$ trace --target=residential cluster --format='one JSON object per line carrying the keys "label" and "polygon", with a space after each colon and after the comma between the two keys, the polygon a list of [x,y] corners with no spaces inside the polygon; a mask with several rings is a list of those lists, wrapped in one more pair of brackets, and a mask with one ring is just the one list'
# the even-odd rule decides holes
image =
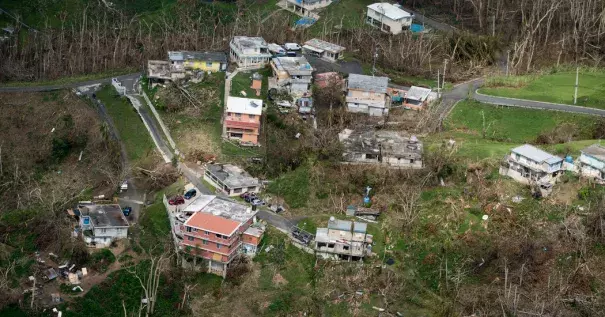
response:
{"label": "residential cluster", "polygon": [[546,196],[550,194],[561,175],[568,171],[584,177],[592,178],[599,183],[605,183],[605,148],[599,144],[593,144],[581,150],[581,154],[575,161],[572,156],[568,156],[564,159],[528,144],[526,144],[512,149],[511,152],[504,157],[499,171],[501,175],[506,175],[521,183],[531,185],[535,196]]}

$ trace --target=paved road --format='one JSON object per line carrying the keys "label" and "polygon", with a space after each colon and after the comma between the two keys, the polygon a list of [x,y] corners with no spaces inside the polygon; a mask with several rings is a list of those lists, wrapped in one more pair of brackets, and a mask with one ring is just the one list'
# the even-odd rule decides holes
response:
{"label": "paved road", "polygon": [[[37,92],[58,90],[62,89],[71,88],[75,88],[83,86],[88,86],[98,84],[107,84],[111,83],[111,78],[106,78],[102,79],[92,80],[74,83],[62,84],[43,86],[32,86],[10,87],[0,87],[0,92]],[[114,77],[123,82],[128,82],[133,81],[140,77],[141,73],[140,72]]]}

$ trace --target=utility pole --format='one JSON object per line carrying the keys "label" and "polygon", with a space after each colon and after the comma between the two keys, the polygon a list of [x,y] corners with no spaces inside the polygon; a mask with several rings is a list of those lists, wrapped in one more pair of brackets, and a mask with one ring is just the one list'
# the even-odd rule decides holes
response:
{"label": "utility pole", "polygon": [[376,68],[376,60],[378,56],[377,46],[375,45],[374,51],[373,62],[372,70],[372,74],[373,78],[375,76]]}
{"label": "utility pole", "polygon": [[510,54],[510,50],[507,50],[507,54],[506,69],[506,75],[508,78],[509,74],[509,68]]}
{"label": "utility pole", "polygon": [[438,97],[439,98],[441,97],[440,90],[440,69],[438,69],[437,83],[437,87]]}
{"label": "utility pole", "polygon": [[576,105],[577,101],[578,88],[579,84],[579,67],[577,67],[576,72],[575,90],[574,93],[574,105]]}
{"label": "utility pole", "polygon": [[496,17],[495,13],[492,17],[492,37],[495,37],[495,25]]}
{"label": "utility pole", "polygon": [[445,86],[445,79],[446,71],[447,63],[447,59],[444,59],[444,69],[443,76],[441,84],[442,84],[442,88],[446,87]]}

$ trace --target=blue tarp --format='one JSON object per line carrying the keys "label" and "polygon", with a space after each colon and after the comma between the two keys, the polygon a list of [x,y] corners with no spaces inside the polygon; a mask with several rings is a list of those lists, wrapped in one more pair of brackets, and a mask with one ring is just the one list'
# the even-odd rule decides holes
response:
{"label": "blue tarp", "polygon": [[425,30],[424,26],[423,26],[419,24],[412,24],[410,28],[411,31],[415,33],[421,32]]}
{"label": "blue tarp", "polygon": [[315,23],[316,21],[316,19],[309,17],[304,17],[300,19],[295,23],[297,26],[304,25],[311,25]]}

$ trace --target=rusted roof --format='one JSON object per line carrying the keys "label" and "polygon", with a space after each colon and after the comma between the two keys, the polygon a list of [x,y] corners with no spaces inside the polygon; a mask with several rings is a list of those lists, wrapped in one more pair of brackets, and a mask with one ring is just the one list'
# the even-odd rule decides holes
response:
{"label": "rusted roof", "polygon": [[195,212],[183,225],[215,233],[231,236],[240,225],[242,223],[211,214],[202,212]]}

